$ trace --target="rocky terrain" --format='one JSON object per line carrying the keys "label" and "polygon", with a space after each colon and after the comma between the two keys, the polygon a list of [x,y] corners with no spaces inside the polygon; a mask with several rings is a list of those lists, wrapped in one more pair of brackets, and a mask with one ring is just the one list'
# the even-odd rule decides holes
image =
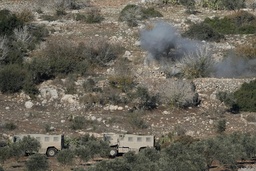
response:
{"label": "rocky terrain", "polygon": [[[143,112],[141,117],[148,127],[144,129],[135,128],[127,121],[130,117],[129,112],[132,107],[131,105],[114,105],[110,104],[104,105],[95,105],[92,109],[83,103],[81,97],[83,82],[89,78],[79,77],[74,81],[78,94],[66,94],[65,82],[69,82],[68,78],[64,78],[52,80],[41,83],[38,87],[40,92],[36,99],[31,98],[23,92],[10,95],[8,94],[0,94],[0,137],[6,139],[14,134],[23,133],[40,133],[63,134],[69,137],[83,135],[87,133],[98,135],[103,132],[127,132],[134,133],[153,134],[159,137],[170,132],[183,131],[188,135],[199,138],[203,138],[216,135],[215,125],[219,118],[225,118],[227,122],[227,127],[226,132],[232,132],[236,131],[247,132],[254,132],[256,127],[255,123],[246,121],[246,116],[253,113],[246,113],[232,114],[226,111],[226,106],[216,98],[216,94],[220,91],[226,91],[231,92],[237,90],[245,82],[250,82],[256,76],[247,78],[202,78],[194,79],[195,88],[201,102],[197,107],[191,107],[187,109],[178,109],[173,107],[161,106],[154,110]],[[100,9],[104,19],[101,24],[88,24],[70,19],[62,19],[50,22],[40,19],[40,14],[36,12],[37,4],[30,1],[9,0],[11,1],[0,1],[1,9],[7,8],[13,11],[23,10],[21,8],[27,8],[33,11],[36,17],[35,23],[44,23],[49,30],[53,30],[47,39],[58,39],[63,37],[68,39],[73,42],[85,41],[99,37],[107,38],[111,42],[117,43],[125,47],[125,52],[121,57],[129,59],[133,64],[133,72],[138,82],[148,87],[150,92],[154,91],[156,86],[168,81],[173,82],[178,81],[174,78],[167,78],[159,66],[148,66],[143,63],[148,54],[140,47],[139,30],[155,20],[161,20],[170,23],[181,32],[185,30],[189,27],[188,21],[195,23],[202,21],[205,17],[224,16],[233,12],[231,11],[215,11],[208,9],[198,9],[199,13],[195,15],[185,13],[185,8],[181,6],[156,6],[156,9],[162,13],[164,17],[143,21],[136,27],[128,27],[126,23],[118,21],[118,17],[121,10],[129,3],[139,4],[138,0],[95,0],[91,1],[92,5]],[[233,35],[227,37],[226,40],[218,43],[209,43],[215,52],[216,59],[223,57],[223,50],[231,49],[240,44],[247,43],[248,40],[255,39],[255,35]],[[94,78],[98,79],[97,86],[103,89],[107,86],[108,82],[107,78],[112,74],[113,69],[111,65],[107,69]],[[77,116],[84,116],[88,122],[84,129],[75,130],[71,129],[72,119]],[[18,127],[13,130],[8,130],[3,126],[7,123],[13,123]],[[44,5],[41,9],[47,11],[44,13],[52,13],[50,6]],[[70,14],[75,13],[80,13],[87,9],[83,9],[66,11]],[[255,15],[256,11],[246,9]]]}
{"label": "rocky terrain", "polygon": [[[111,105],[101,106],[90,111],[79,101],[79,94],[65,94],[65,88],[62,84],[66,79],[46,81],[39,86],[40,94],[36,100],[32,99],[24,93],[9,95],[1,94],[1,124],[8,122],[13,122],[18,126],[18,130],[11,131],[3,130],[4,134],[32,132],[45,133],[44,125],[49,124],[54,131],[53,133],[58,133],[71,134],[75,132],[69,129],[69,121],[70,117],[79,116],[84,116],[93,121],[99,122],[102,127],[98,132],[107,131],[133,131],[125,127],[125,123],[120,123],[108,124],[109,120],[115,118],[124,117],[125,113],[129,110],[129,106],[119,106]],[[128,58],[135,63],[134,70],[138,76],[139,82],[145,82],[150,86],[155,86],[151,82],[163,82],[167,79],[158,67],[149,67],[144,65],[143,61],[147,54],[139,46],[139,37],[136,36],[140,28],[130,28],[123,22],[118,22],[118,16],[122,8],[129,3],[133,3],[138,4],[139,2],[122,0],[113,2],[105,0],[99,2],[95,1],[91,4],[100,8],[105,20],[100,24],[86,24],[71,20],[66,19],[50,22],[42,20],[38,18],[35,22],[46,24],[49,29],[55,29],[50,38],[67,37],[77,41],[90,38],[101,36],[107,37],[110,41],[114,41],[120,43],[125,46],[126,50],[123,56]],[[198,107],[185,110],[170,109],[161,107],[157,110],[146,113],[144,117],[151,126],[149,130],[141,130],[158,135],[172,131],[174,127],[178,125],[185,128],[189,133],[198,136],[210,135],[213,131],[213,120],[207,116],[203,116],[203,113],[212,110],[218,110],[218,106],[221,105],[216,98],[216,92],[221,91],[233,91],[239,88],[243,82],[249,82],[254,77],[245,79],[229,78],[202,78],[193,80],[202,103]],[[232,12],[226,11],[214,11],[206,9],[200,9],[200,15],[186,14],[184,8],[180,6],[176,7],[167,6],[157,8],[162,12],[164,16],[161,20],[172,23],[177,28],[184,30],[188,27],[187,20],[190,20],[195,23],[201,21],[207,16],[219,16],[226,15]],[[245,131],[249,130],[253,130],[253,125],[248,124],[242,119],[241,114],[233,115],[225,112],[223,116],[228,118],[228,130],[232,131],[241,130]],[[223,49],[232,49],[234,45],[243,43],[252,37],[236,35],[227,39],[227,41],[218,43],[211,43],[216,50],[216,55],[221,55]],[[30,1],[19,2],[11,1],[2,2],[2,7],[8,8],[14,11],[24,8],[30,8],[35,9],[36,7],[32,5]],[[75,83],[77,89],[81,88],[83,83],[86,78],[78,78]],[[107,80],[102,79],[98,84],[103,87],[107,84]],[[106,75],[111,74],[111,67],[103,74]],[[77,11],[69,11],[69,13],[76,13],[86,9],[82,9]],[[86,132],[93,128],[88,127],[88,130],[83,130],[80,132]],[[45,7],[46,11],[49,8]],[[35,13],[36,16],[40,14]],[[145,21],[146,23],[151,21]]]}

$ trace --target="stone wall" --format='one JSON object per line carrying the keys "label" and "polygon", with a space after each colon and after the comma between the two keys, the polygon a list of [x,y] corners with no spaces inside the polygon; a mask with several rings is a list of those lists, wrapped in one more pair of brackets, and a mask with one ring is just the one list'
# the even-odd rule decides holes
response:
{"label": "stone wall", "polygon": [[193,81],[195,84],[197,92],[201,93],[205,92],[204,93],[216,91],[222,91],[233,92],[240,88],[242,84],[246,82],[248,83],[256,78],[237,79],[231,78],[220,78],[222,79],[214,78],[198,78]]}

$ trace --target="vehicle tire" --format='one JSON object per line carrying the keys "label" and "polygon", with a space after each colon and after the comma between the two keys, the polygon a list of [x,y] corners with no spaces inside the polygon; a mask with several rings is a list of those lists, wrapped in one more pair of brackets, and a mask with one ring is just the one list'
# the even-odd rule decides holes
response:
{"label": "vehicle tire", "polygon": [[111,149],[109,154],[110,154],[111,157],[115,157],[117,154],[117,150],[115,149]]}
{"label": "vehicle tire", "polygon": [[139,153],[140,152],[145,149],[146,149],[146,147],[142,147],[139,149]]}
{"label": "vehicle tire", "polygon": [[46,154],[48,157],[54,157],[55,156],[57,152],[55,148],[48,148]]}

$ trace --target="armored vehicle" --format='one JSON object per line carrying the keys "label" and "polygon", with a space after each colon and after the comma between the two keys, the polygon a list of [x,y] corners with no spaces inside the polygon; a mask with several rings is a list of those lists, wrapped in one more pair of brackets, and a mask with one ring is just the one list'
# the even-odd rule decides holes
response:
{"label": "armored vehicle", "polygon": [[120,154],[126,153],[130,151],[137,153],[141,150],[148,147],[154,148],[155,144],[155,139],[153,135],[143,135],[125,134],[106,133],[104,133],[103,136],[104,141],[107,141],[109,144],[111,148],[110,155],[111,157],[115,157],[116,155],[122,153]]}
{"label": "armored vehicle", "polygon": [[30,136],[30,137],[34,138],[39,141],[41,146],[38,152],[42,154],[46,154],[47,156],[52,157],[56,155],[56,153],[64,148],[64,135],[56,135],[38,134],[20,134],[18,135],[14,135],[13,137],[13,141],[14,143],[18,141],[22,140],[22,138],[26,136]]}

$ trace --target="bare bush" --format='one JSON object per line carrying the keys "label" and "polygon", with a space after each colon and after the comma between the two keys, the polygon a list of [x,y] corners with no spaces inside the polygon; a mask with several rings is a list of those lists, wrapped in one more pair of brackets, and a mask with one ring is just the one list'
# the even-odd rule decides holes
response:
{"label": "bare bush", "polygon": [[29,44],[31,40],[32,37],[28,30],[28,28],[29,27],[25,26],[21,28],[18,28],[14,29],[14,35],[16,40],[23,43],[24,44]]}
{"label": "bare bush", "polygon": [[205,47],[199,47],[195,53],[191,53],[186,55],[180,60],[181,72],[184,77],[189,78],[198,78],[205,77],[209,76],[213,69],[213,66],[214,62],[212,58],[208,47],[204,46]]}
{"label": "bare bush", "polygon": [[33,21],[35,18],[35,16],[32,11],[26,8],[21,11],[22,12],[16,13],[17,18],[21,21],[25,23],[27,23]]}
{"label": "bare bush", "polygon": [[118,45],[114,44],[110,44],[107,40],[103,38],[98,38],[100,39],[96,39],[89,41],[89,43],[85,46],[84,55],[86,56],[86,60],[92,65],[100,66],[102,67],[106,66],[111,62],[117,58],[117,56],[123,52],[123,48]]}
{"label": "bare bush", "polygon": [[169,80],[162,84],[158,86],[160,96],[163,97],[163,103],[167,104],[173,107],[178,107],[185,108],[190,106],[194,106],[198,104],[199,102],[198,95],[195,91],[195,86],[191,81],[183,80],[177,80],[169,79]]}

